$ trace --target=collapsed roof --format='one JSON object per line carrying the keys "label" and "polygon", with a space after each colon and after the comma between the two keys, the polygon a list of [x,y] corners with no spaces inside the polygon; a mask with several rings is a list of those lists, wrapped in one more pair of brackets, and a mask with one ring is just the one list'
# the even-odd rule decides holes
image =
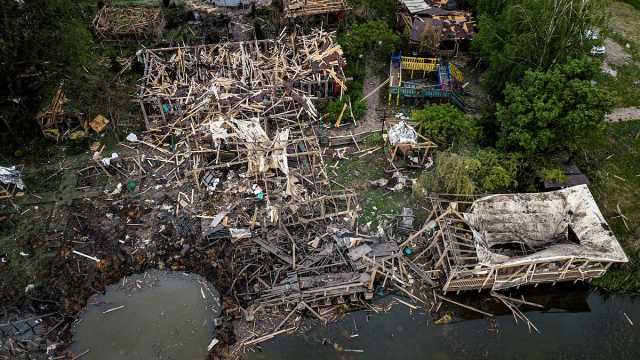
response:
{"label": "collapsed roof", "polygon": [[[628,258],[604,218],[587,186],[581,185],[557,191],[542,193],[493,195],[476,200],[467,213],[462,213],[473,232],[479,264],[490,266],[495,265],[516,265],[540,260],[553,261],[571,258],[582,258],[594,261],[617,262],[627,262]],[[520,246],[523,252],[509,254],[498,250],[511,245]]]}

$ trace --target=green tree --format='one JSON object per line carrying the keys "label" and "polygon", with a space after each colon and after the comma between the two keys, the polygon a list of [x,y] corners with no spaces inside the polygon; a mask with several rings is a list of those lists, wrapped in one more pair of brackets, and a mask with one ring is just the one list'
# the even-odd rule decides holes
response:
{"label": "green tree", "polygon": [[362,63],[370,56],[382,57],[387,58],[400,43],[400,37],[390,28],[386,22],[379,20],[374,20],[353,26],[351,29],[347,29],[342,35],[338,37],[338,41],[342,47],[349,62],[354,63]]}
{"label": "green tree", "polygon": [[500,96],[507,82],[518,82],[528,69],[546,70],[555,65],[563,63],[568,59],[587,54],[594,42],[586,36],[586,32],[602,25],[606,14],[606,0],[512,0],[506,3],[498,2],[497,6],[482,5],[486,0],[477,6],[484,11],[479,17],[479,32],[473,43],[477,56],[489,67],[483,84],[493,95]]}
{"label": "green tree", "polygon": [[606,91],[599,88],[590,81],[598,69],[597,65],[588,58],[570,60],[566,65],[555,66],[547,71],[527,71],[521,84],[508,84],[504,93],[504,102],[497,105],[496,118],[499,126],[498,137],[498,146],[504,149],[519,151],[529,158],[551,152],[575,150],[578,141],[586,132],[599,129],[605,116],[612,107],[612,101]]}
{"label": "green tree", "polygon": [[467,116],[460,110],[449,104],[443,105],[433,105],[421,110],[416,110],[411,113],[411,118],[418,123],[420,132],[426,137],[439,144],[448,144],[465,145],[474,143],[478,139],[480,131],[479,127],[475,124],[474,120]]}

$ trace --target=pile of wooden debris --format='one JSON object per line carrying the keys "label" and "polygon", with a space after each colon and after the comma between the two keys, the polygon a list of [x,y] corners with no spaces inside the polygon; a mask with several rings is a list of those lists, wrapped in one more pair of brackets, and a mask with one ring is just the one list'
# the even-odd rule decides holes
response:
{"label": "pile of wooden debris", "polygon": [[287,18],[303,17],[330,13],[343,12],[352,8],[346,4],[346,0],[285,0],[283,4],[285,16]]}
{"label": "pile of wooden debris", "polygon": [[96,35],[102,39],[118,40],[127,39],[159,39],[165,26],[165,21],[160,8],[146,7],[127,7],[103,6],[97,13],[93,21],[93,25]]}

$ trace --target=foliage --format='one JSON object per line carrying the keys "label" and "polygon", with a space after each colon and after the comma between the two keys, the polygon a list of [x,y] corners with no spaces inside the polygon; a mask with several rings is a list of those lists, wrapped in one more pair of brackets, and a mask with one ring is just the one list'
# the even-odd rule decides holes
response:
{"label": "foliage", "polygon": [[636,9],[640,10],[640,0],[622,0],[627,3],[628,3],[636,8]]}
{"label": "foliage", "polygon": [[605,123],[603,133],[598,134],[590,133],[585,137],[579,156],[575,156],[576,165],[587,175],[591,182],[590,189],[609,226],[624,249],[630,260],[628,264],[612,267],[602,278],[594,280],[595,285],[613,291],[632,291],[638,293],[640,289],[640,224],[640,175],[640,140],[640,121],[630,121],[618,123]]}
{"label": "foliage", "polygon": [[424,136],[435,142],[442,144],[472,144],[478,139],[480,130],[471,118],[455,107],[449,104],[443,105],[433,105],[421,110],[412,111],[411,118],[419,124],[419,129]]}
{"label": "foliage", "polygon": [[367,19],[374,19],[378,20],[383,19],[389,26],[393,26],[395,23],[395,15],[396,11],[394,1],[386,0],[348,0],[349,5],[353,6],[354,13],[358,14],[360,18]]}
{"label": "foliage", "polygon": [[545,168],[541,170],[542,179],[546,182],[559,183],[561,184],[566,182],[567,180],[567,176],[564,170],[557,168]]}
{"label": "foliage", "polygon": [[0,97],[18,100],[0,105],[0,124],[4,123],[13,135],[9,141],[3,142],[3,146],[13,142],[20,143],[19,134],[33,134],[35,129],[32,119],[34,110],[38,108],[40,98],[46,90],[56,87],[60,80],[83,73],[83,66],[90,63],[91,57],[92,36],[78,10],[78,4],[71,0],[34,0],[21,3],[11,0],[0,0],[0,6],[3,10],[3,15],[0,19],[0,66],[3,70],[0,76],[0,82],[7,85],[0,87]]}
{"label": "foliage", "polygon": [[517,82],[528,69],[536,69],[545,70],[570,58],[587,54],[594,42],[584,35],[589,30],[602,26],[606,12],[604,0],[585,0],[577,3],[573,0],[513,0],[502,6],[483,6],[484,13],[479,16],[479,32],[473,43],[477,56],[489,67],[484,82],[485,87],[494,95],[500,96],[507,82]]}
{"label": "foliage", "polygon": [[[346,104],[346,108],[341,121],[343,124],[351,120],[351,112],[353,112],[353,116],[357,121],[363,116],[366,110],[366,103],[358,101],[360,99],[356,96],[347,95],[340,99],[331,100],[325,107],[325,121],[331,124],[335,124],[342,111],[344,105]],[[351,104],[351,108],[349,107],[349,103]]]}
{"label": "foliage", "polygon": [[378,20],[374,20],[353,26],[338,37],[338,41],[342,47],[347,58],[350,63],[358,63],[363,61],[370,56],[387,58],[400,43],[400,38],[384,21]]}
{"label": "foliage", "polygon": [[527,71],[521,84],[508,84],[504,92],[505,98],[503,103],[497,105],[496,117],[499,126],[498,146],[504,149],[520,151],[529,158],[538,155],[555,151],[574,150],[579,138],[587,132],[597,130],[602,123],[605,115],[611,110],[612,103],[607,92],[593,85],[590,80],[597,70],[597,65],[588,58],[570,60],[566,65],[556,66],[547,71]]}
{"label": "foliage", "polygon": [[432,169],[422,173],[417,180],[413,189],[415,194],[420,197],[427,192],[446,193],[468,195],[480,193],[489,193],[514,189],[517,185],[516,179],[519,161],[515,155],[509,154],[503,154],[491,149],[483,149],[465,153],[444,152],[439,154]]}

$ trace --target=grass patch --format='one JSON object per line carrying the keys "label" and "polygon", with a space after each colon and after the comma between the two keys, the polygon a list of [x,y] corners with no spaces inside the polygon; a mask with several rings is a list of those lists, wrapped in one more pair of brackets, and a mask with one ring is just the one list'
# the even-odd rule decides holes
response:
{"label": "grass patch", "polygon": [[[603,134],[595,134],[590,138],[585,140],[583,156],[576,160],[591,180],[591,190],[610,226],[621,243],[630,259],[628,264],[612,268],[603,278],[594,281],[597,285],[607,290],[636,292],[640,291],[640,121],[629,121],[629,122],[607,125]],[[620,212],[624,215],[624,219],[620,216]]]}
{"label": "grass patch", "polygon": [[[410,184],[403,190],[394,192],[383,188],[367,186],[369,181],[385,178],[390,179],[392,174],[386,174],[384,170],[387,164],[383,151],[359,158],[355,156],[348,160],[341,160],[338,166],[334,171],[336,176],[335,181],[344,186],[355,190],[358,196],[358,201],[361,208],[359,223],[363,224],[371,222],[373,226],[377,226],[382,216],[388,218],[400,214],[402,207],[409,207],[413,208],[417,224],[424,220],[426,214],[421,205],[412,194]],[[335,185],[334,190],[343,189]],[[415,177],[414,173],[409,177]]]}
{"label": "grass patch", "polygon": [[[609,7],[609,13],[610,17],[609,26],[610,30],[621,35],[626,39],[633,43],[632,45],[640,44],[640,25],[640,12],[639,8],[635,8],[631,4],[620,2],[613,2]],[[636,2],[640,2],[640,0],[636,0]]]}
{"label": "grass patch", "polygon": [[629,64],[621,67],[616,67],[617,75],[615,78],[609,75],[603,73],[599,74],[597,80],[601,87],[609,91],[612,97],[615,107],[623,107],[640,106],[640,67],[633,64]]}

